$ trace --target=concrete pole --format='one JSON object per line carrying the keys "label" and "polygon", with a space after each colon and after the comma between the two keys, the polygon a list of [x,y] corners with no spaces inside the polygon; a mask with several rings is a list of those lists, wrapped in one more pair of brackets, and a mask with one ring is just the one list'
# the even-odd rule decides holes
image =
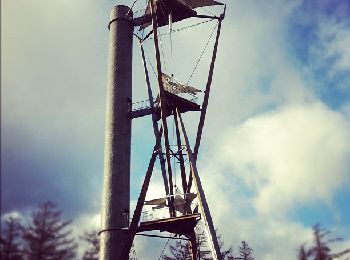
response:
{"label": "concrete pole", "polygon": [[108,73],[106,112],[105,139],[104,168],[104,188],[102,202],[102,224],[100,236],[100,260],[120,260],[122,249],[126,242],[128,237],[128,232],[122,229],[129,227],[130,195],[130,168],[131,146],[131,118],[129,114],[131,109],[132,91],[132,52],[133,26],[130,20],[132,17],[132,13],[127,6],[118,5],[114,7],[111,11],[109,27],[109,50]]}

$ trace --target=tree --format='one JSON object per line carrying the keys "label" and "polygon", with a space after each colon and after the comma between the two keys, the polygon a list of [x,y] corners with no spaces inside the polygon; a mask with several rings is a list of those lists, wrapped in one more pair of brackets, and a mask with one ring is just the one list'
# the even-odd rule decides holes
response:
{"label": "tree", "polygon": [[[82,237],[81,235],[80,238],[81,239],[87,242],[88,246],[84,253],[82,260],[97,260],[99,259],[99,255],[100,245],[98,231],[96,230],[93,230],[89,231],[85,231]],[[131,248],[129,256],[129,260],[135,260],[137,259],[135,250],[134,245],[133,243]]]}
{"label": "tree", "polygon": [[306,249],[305,248],[305,244],[304,244],[300,246],[298,252],[298,260],[306,260],[308,259],[310,255],[310,251]]}
{"label": "tree", "polygon": [[72,230],[68,228],[72,220],[62,221],[61,216],[61,211],[56,209],[57,205],[49,201],[38,205],[39,206],[38,210],[33,212],[31,218],[31,222],[23,229],[24,251],[25,259],[32,260],[70,260],[75,258],[77,245],[71,237]]}
{"label": "tree", "polygon": [[338,258],[347,254],[350,253],[350,249],[347,249],[337,253],[332,253],[329,244],[335,242],[343,240],[341,239],[343,238],[338,238],[325,240],[326,236],[330,234],[330,231],[325,230],[321,228],[319,224],[313,225],[314,245],[309,249],[305,249],[304,245],[301,246],[299,250],[299,254],[298,259],[301,260],[306,260],[310,259],[311,256],[313,260],[330,260]]}
{"label": "tree", "polygon": [[242,241],[240,246],[239,249],[239,257],[238,257],[234,259],[250,260],[254,260],[253,256],[252,255],[252,251],[253,251],[245,241]]}
{"label": "tree", "polygon": [[313,226],[314,241],[315,245],[310,249],[310,254],[314,255],[314,260],[328,260],[336,258],[340,258],[339,257],[349,253],[350,249],[347,249],[338,253],[331,253],[331,250],[329,246],[329,243],[340,241],[343,239],[341,238],[330,239],[325,241],[324,242],[324,238],[331,232],[325,230],[321,228],[319,224],[317,224]]}
{"label": "tree", "polygon": [[233,250],[232,246],[225,250],[225,246],[223,240],[220,233],[219,235],[216,229],[216,231],[218,240],[220,248],[221,254],[223,259],[232,260],[234,259],[233,254]]}
{"label": "tree", "polygon": [[[169,246],[170,255],[163,255],[162,258],[164,260],[191,260],[192,258],[191,245],[189,241],[178,240],[174,245]],[[197,248],[198,248],[197,255],[197,259],[208,260],[212,260],[211,252],[207,241],[206,236],[202,227],[199,227],[196,232]],[[217,235],[219,242],[220,249],[223,259],[227,259],[229,260],[233,259],[232,250],[232,246],[226,250],[224,248],[224,243],[220,235]]]}
{"label": "tree", "polygon": [[169,247],[170,255],[163,255],[162,258],[164,260],[176,260],[174,259],[183,260],[191,260],[192,258],[191,259],[190,243],[187,241],[177,240],[179,241],[176,241],[175,245],[169,245]]}
{"label": "tree", "polygon": [[11,216],[6,219],[5,218],[4,225],[5,225],[4,229],[1,229],[0,250],[0,258],[4,260],[17,260],[22,259],[22,251],[20,237],[21,239],[21,233],[22,227],[20,218]]}
{"label": "tree", "polygon": [[88,247],[84,253],[82,260],[98,260],[99,256],[99,251],[100,247],[98,234],[97,230],[93,230],[91,231],[86,231],[83,236],[80,237],[80,238],[88,243]]}

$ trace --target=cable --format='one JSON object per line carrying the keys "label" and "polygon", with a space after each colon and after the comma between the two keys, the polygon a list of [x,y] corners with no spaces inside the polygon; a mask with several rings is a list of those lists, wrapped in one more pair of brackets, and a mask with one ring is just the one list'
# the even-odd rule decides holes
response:
{"label": "cable", "polygon": [[[159,35],[158,39],[159,37],[160,47],[161,52],[163,59],[164,67],[164,71],[167,71],[167,68],[165,60],[165,56],[163,51],[163,47],[161,38]],[[157,28],[157,29],[159,33],[159,28]]]}
{"label": "cable", "polygon": [[[172,30],[172,33],[181,31],[193,27],[209,22],[214,20],[215,19],[210,19],[205,21],[204,21],[191,25],[179,28],[180,29]],[[170,33],[168,32],[166,33],[160,34],[158,37],[162,36],[167,35]],[[149,37],[148,39],[153,39],[153,37]]]}
{"label": "cable", "polygon": [[158,260],[160,260],[163,254],[166,247],[170,240],[170,239],[169,237],[162,251],[160,256],[159,256]]}
{"label": "cable", "polygon": [[198,60],[197,61],[195,66],[186,84],[187,85],[188,85],[193,75],[197,68],[199,63],[202,58],[205,51],[211,39],[214,34],[215,30],[217,27],[219,23],[219,21],[214,28],[202,52]]}
{"label": "cable", "polygon": [[148,56],[146,56],[149,63],[155,76],[156,78],[157,76],[157,75],[153,66]]}
{"label": "cable", "polygon": [[200,7],[200,9],[204,10],[204,11],[213,16],[215,16],[215,14],[214,14],[203,7]]}
{"label": "cable", "polygon": [[132,12],[132,9],[138,0],[135,0],[130,8],[126,14],[124,18],[126,18],[129,14],[131,10]]}

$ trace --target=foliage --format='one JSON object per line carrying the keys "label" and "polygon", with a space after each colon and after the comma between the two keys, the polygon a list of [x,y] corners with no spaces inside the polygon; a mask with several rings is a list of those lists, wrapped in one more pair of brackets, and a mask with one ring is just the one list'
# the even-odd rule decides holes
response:
{"label": "foliage", "polygon": [[100,247],[98,234],[97,230],[94,230],[90,231],[86,231],[83,236],[79,237],[83,240],[87,242],[89,247],[85,251],[82,259],[85,260],[98,260],[99,256],[99,251]]}
{"label": "foliage", "polygon": [[2,228],[2,232],[0,242],[0,258],[4,260],[17,260],[22,259],[22,255],[21,236],[22,226],[20,218],[11,216],[4,220],[4,224],[5,226],[3,230]]}
{"label": "foliage", "polygon": [[343,238],[338,238],[325,240],[326,236],[330,234],[330,231],[327,231],[321,228],[319,224],[313,225],[314,245],[309,249],[305,249],[305,245],[303,245],[299,248],[299,252],[298,259],[301,260],[307,260],[311,258],[311,259],[316,260],[329,260],[339,258],[350,253],[350,249],[347,249],[337,253],[332,253],[329,244],[335,242],[343,240],[341,239]]}
{"label": "foliage", "polygon": [[191,254],[190,243],[187,241],[177,240],[179,241],[176,241],[175,245],[171,245],[169,247],[170,255],[163,255],[162,258],[164,260],[173,260],[177,259],[182,260],[190,260],[192,259]]}
{"label": "foliage", "polygon": [[77,245],[71,237],[72,230],[68,229],[68,227],[72,220],[64,221],[61,220],[61,211],[56,209],[57,205],[49,201],[38,205],[39,206],[38,210],[33,212],[31,218],[31,222],[23,229],[24,251],[25,259],[32,260],[70,260],[75,258]]}
{"label": "foliage", "polygon": [[223,259],[232,260],[234,259],[233,254],[233,250],[232,246],[226,249],[223,248],[225,248],[223,240],[220,233],[219,235],[216,229],[216,231],[218,240],[220,248],[221,254]]}
{"label": "foliage", "polygon": [[240,246],[239,249],[239,257],[234,258],[236,259],[247,260],[254,260],[253,256],[252,255],[252,251],[253,251],[245,241],[242,241]]}
{"label": "foliage", "polygon": [[[170,255],[163,255],[162,258],[164,260],[192,260],[191,243],[187,240],[185,241],[179,240],[173,245],[169,245],[169,249]],[[196,233],[197,247],[198,248],[197,253],[197,259],[209,260],[213,259],[211,255],[211,252],[203,229],[199,228]],[[229,260],[233,259],[232,252],[232,248],[225,250],[224,248],[224,244],[220,235],[218,235],[219,244],[223,259],[227,259]]]}
{"label": "foliage", "polygon": [[298,260],[307,260],[310,255],[310,251],[305,249],[305,244],[304,244],[300,246],[298,252]]}
{"label": "foliage", "polygon": [[[85,231],[82,237],[81,235],[80,238],[81,239],[88,243],[88,247],[85,251],[82,260],[99,260],[100,242],[98,232],[97,230],[92,230],[90,231]],[[129,260],[135,260],[137,259],[135,249],[133,243],[129,256]]]}
{"label": "foliage", "polygon": [[[170,255],[163,255],[162,258],[164,260],[192,260],[191,245],[189,241],[178,240],[174,245],[170,245],[169,247]],[[197,242],[199,247],[198,254],[201,258],[199,259],[211,259],[206,256],[210,255],[210,252],[203,250],[201,250],[203,246],[202,243],[203,240],[198,236],[197,238]]]}

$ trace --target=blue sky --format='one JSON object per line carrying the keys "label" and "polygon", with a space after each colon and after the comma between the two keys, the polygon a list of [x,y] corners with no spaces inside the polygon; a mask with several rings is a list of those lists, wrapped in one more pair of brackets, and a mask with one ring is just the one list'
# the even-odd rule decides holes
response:
{"label": "blue sky", "polygon": [[[223,26],[213,82],[213,87],[198,165],[214,220],[228,245],[238,246],[241,240],[247,240],[254,249],[257,259],[278,259],[281,254],[286,255],[285,259],[295,259],[295,249],[302,243],[311,239],[310,227],[318,222],[346,240],[339,247],[349,247],[350,243],[350,188],[350,19],[350,1],[284,1],[280,0],[258,1],[227,1],[227,14]],[[2,39],[1,76],[1,211],[2,215],[14,212],[25,215],[40,202],[50,200],[57,202],[68,218],[74,218],[76,227],[81,230],[98,225],[102,187],[105,104],[107,69],[108,37],[107,23],[111,7],[116,4],[132,5],[132,1],[84,1],[4,0],[1,4],[2,15],[1,32]],[[211,22],[173,35],[173,55],[169,50],[169,38],[162,38],[167,70],[185,83],[215,24]],[[149,117],[133,121],[131,199],[134,206],[154,141]],[[139,48],[135,38],[133,60],[133,101],[147,99]],[[204,89],[210,58],[211,42],[191,82],[193,86]],[[146,251],[148,243],[157,243],[161,252],[162,242],[139,239],[136,250],[145,259],[154,259],[153,252]],[[162,189],[159,175],[156,171],[149,196],[158,197]],[[185,115],[188,130],[193,136],[198,120],[198,114]],[[148,41],[145,45],[147,55],[153,60],[152,44]],[[135,7],[135,11],[141,9],[144,3],[140,2]],[[197,22],[189,21],[177,28]],[[152,82],[156,81],[151,71]]]}

